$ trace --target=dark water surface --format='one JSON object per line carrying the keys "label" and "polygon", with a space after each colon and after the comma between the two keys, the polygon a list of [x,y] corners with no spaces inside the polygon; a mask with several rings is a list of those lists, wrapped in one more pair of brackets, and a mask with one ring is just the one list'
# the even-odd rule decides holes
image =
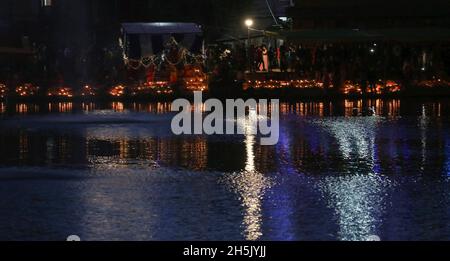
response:
{"label": "dark water surface", "polygon": [[[450,100],[421,101],[401,100],[376,100],[366,102],[358,101],[282,103],[280,142],[275,146],[260,146],[258,138],[252,135],[236,136],[173,136],[170,130],[171,113],[169,103],[98,103],[0,104],[0,240],[63,240],[74,233],[84,240],[361,240],[376,234],[383,240],[450,240]],[[352,117],[352,108],[376,107],[378,117]]]}

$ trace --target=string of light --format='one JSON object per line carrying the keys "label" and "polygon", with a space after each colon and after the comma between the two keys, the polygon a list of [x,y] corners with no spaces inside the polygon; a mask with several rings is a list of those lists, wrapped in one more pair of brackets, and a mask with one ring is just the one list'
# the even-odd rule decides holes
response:
{"label": "string of light", "polygon": [[119,40],[119,45],[122,51],[122,55],[124,63],[127,67],[134,70],[138,70],[142,67],[146,69],[152,66],[159,68],[165,63],[169,64],[171,66],[177,66],[181,64],[192,65],[204,63],[205,59],[204,55],[200,54],[196,54],[192,53],[185,48],[180,46],[176,41],[172,40],[173,41],[169,44],[178,48],[178,57],[176,61],[171,61],[168,54],[169,50],[165,49],[161,54],[157,55],[152,55],[143,57],[140,59],[133,59],[128,57],[125,50],[122,40]]}

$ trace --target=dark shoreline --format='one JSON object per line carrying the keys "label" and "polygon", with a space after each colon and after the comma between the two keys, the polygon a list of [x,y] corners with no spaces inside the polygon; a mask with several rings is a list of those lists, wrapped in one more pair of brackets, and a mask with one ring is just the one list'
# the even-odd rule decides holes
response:
{"label": "dark shoreline", "polygon": [[[275,90],[260,89],[258,90],[252,89],[242,92],[226,93],[214,95],[209,92],[203,92],[203,100],[214,98],[221,100],[226,99],[248,99],[252,98],[257,99],[278,99],[282,101],[315,100],[352,100],[389,99],[435,99],[450,98],[450,88],[440,88],[432,91],[416,89],[399,93],[383,94],[346,94],[326,93],[322,90],[308,89],[310,90],[297,90],[293,89]],[[22,98],[23,97],[0,98],[0,102],[4,103],[43,102],[133,102],[170,102],[176,99],[182,98],[190,100],[193,100],[193,94],[182,94],[180,95],[172,95],[140,96],[128,97],[130,96],[118,97],[101,96],[89,97],[57,97],[37,96]]]}

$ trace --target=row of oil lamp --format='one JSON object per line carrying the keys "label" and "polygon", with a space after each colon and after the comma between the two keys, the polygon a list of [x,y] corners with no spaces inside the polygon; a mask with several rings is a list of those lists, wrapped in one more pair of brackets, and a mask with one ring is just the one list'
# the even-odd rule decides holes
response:
{"label": "row of oil lamp", "polygon": [[[167,81],[158,81],[154,82],[148,82],[140,85],[134,86],[117,85],[110,88],[106,93],[113,97],[134,96],[157,95],[169,95],[175,93],[172,87]],[[99,89],[93,87],[85,84],[80,90],[75,91],[69,87],[53,87],[48,89],[45,95],[49,97],[60,98],[85,97],[93,97],[99,95]],[[5,84],[0,84],[0,98],[4,98],[8,96],[14,96],[23,98],[36,96],[39,92],[40,88],[32,84],[24,84],[16,87],[12,94]],[[185,79],[185,87],[187,91],[204,91],[208,89],[207,84],[203,81],[198,81],[191,79]]]}
{"label": "row of oil lamp", "polygon": [[[392,80],[389,80],[385,81],[379,80],[379,81],[372,85],[367,87],[366,92],[366,93],[371,94],[380,94],[393,93],[397,93],[401,91],[401,87],[400,84]],[[343,88],[343,93],[346,94],[362,94],[363,90],[361,84],[356,82],[349,81],[345,81]]]}
{"label": "row of oil lamp", "polygon": [[418,86],[426,88],[441,87],[446,87],[450,86],[450,82],[446,80],[436,77],[432,78],[434,79],[420,81],[418,82]]}
{"label": "row of oil lamp", "polygon": [[[113,97],[152,95],[169,95],[174,93],[172,86],[166,81],[158,81],[154,82],[149,82],[136,86],[129,87],[122,85],[117,85],[109,89],[108,94]],[[244,89],[253,88],[257,89],[262,88],[269,89],[292,88],[324,88],[324,83],[314,80],[292,80],[288,81],[274,80],[268,80],[262,81],[256,80],[254,81],[247,81],[244,86]],[[82,97],[92,97],[98,95],[99,90],[86,84],[81,90],[74,92],[72,88],[68,87],[57,87],[51,88],[47,91],[46,95],[50,97],[63,97],[70,98],[75,96]],[[366,93],[380,94],[389,93],[395,93],[400,92],[401,88],[400,84],[392,80],[383,81],[379,80],[373,85],[367,87]],[[30,97],[34,96],[38,93],[40,88],[32,84],[23,84],[15,88],[13,95],[20,97]],[[187,91],[206,91],[208,87],[205,81],[199,80],[194,77],[185,79],[184,84]],[[363,94],[362,88],[360,83],[351,81],[345,81],[342,90],[343,94]],[[450,82],[445,81],[441,79],[434,79],[420,82],[417,84],[422,87],[429,88],[443,86],[450,86]],[[10,94],[6,85],[0,83],[0,98],[4,98]]]}
{"label": "row of oil lamp", "polygon": [[[133,96],[152,95],[170,95],[174,93],[174,89],[172,85],[167,81],[157,81],[153,82],[149,82],[136,86],[132,86],[128,87],[123,85],[119,85],[115,86],[108,91],[109,95],[113,97]],[[184,78],[184,88],[188,91],[204,91],[208,90],[208,85],[204,79],[198,79],[194,77],[190,78]]]}
{"label": "row of oil lamp", "polygon": [[132,96],[153,95],[161,95],[165,94],[168,95],[173,93],[172,89],[168,82],[162,81],[158,81],[154,82],[149,82],[136,86],[132,86],[128,87],[123,85],[117,85],[113,87],[109,90],[109,95],[113,97],[122,97],[128,95]]}
{"label": "row of oil lamp", "polygon": [[[259,89],[270,89],[293,88],[301,89],[312,88],[324,88],[324,83],[316,80],[299,79],[297,80],[291,80],[287,81],[283,80],[250,80],[245,84],[244,89],[252,88]],[[386,93],[395,93],[400,91],[401,89],[400,85],[396,82],[391,80],[384,81],[380,80],[372,88],[368,88],[367,93],[381,94]],[[360,84],[355,82],[349,81],[345,81],[342,91],[345,94],[362,94],[362,88]],[[330,87],[334,87],[331,84]]]}
{"label": "row of oil lamp", "polygon": [[[401,91],[401,86],[398,82],[391,80],[384,81],[380,79],[376,83],[372,85],[368,85],[367,90],[366,88],[366,93],[373,94],[397,93]],[[415,83],[415,86],[422,88],[433,88],[446,87],[450,87],[450,82],[439,78],[435,78],[433,79],[420,81]],[[362,88],[360,83],[356,83],[351,81],[345,81],[343,90],[344,94],[362,94]]]}
{"label": "row of oil lamp", "polygon": [[305,79],[299,80],[274,80],[270,79],[272,80],[248,80],[244,85],[244,89],[253,88],[258,89],[262,88],[267,89],[294,88],[323,88],[324,84],[321,82],[314,80],[309,80]]}
{"label": "row of oil lamp", "polygon": [[[34,85],[30,83],[26,83],[18,86],[13,90],[11,92],[5,84],[0,84],[0,98],[4,98],[8,96],[12,96],[24,98],[28,97],[32,97],[38,95],[41,87]],[[65,97],[70,98],[76,96],[95,96],[97,91],[93,88],[87,85],[80,90],[81,91],[74,92],[72,88],[68,87],[53,87],[48,89],[45,96],[52,97]]]}

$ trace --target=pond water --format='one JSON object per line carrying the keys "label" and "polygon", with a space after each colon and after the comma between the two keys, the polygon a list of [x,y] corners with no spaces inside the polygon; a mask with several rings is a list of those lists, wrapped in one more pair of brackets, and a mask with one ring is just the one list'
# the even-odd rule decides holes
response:
{"label": "pond water", "polygon": [[[375,234],[383,240],[450,240],[450,100],[392,100],[348,101],[301,101],[281,104],[280,141],[276,146],[260,146],[258,138],[252,135],[220,136],[174,136],[170,132],[171,113],[169,103],[80,103],[0,104],[0,240],[64,240],[70,235],[78,235],[83,240],[365,240]],[[351,116],[354,107],[376,106],[377,117]]]}

